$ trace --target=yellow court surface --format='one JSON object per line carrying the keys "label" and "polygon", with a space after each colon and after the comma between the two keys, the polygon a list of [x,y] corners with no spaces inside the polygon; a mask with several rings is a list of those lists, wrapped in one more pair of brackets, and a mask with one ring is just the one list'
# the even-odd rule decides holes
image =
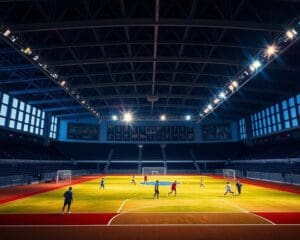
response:
{"label": "yellow court surface", "polygon": [[[140,184],[144,181],[142,177],[136,177],[136,185],[131,185],[131,176],[105,176],[105,190],[99,189],[100,178],[90,181],[73,185],[73,189],[74,201],[72,207],[72,213],[106,213],[135,212],[153,212],[157,213],[161,212],[168,213],[180,212],[199,213],[230,213],[253,212],[300,212],[300,195],[248,184],[243,184],[241,196],[237,195],[235,186],[232,181],[231,185],[236,194],[224,196],[225,186],[225,180],[206,176],[203,177],[205,187],[200,187],[200,176],[150,176],[148,180],[148,185]],[[0,214],[9,213],[55,213],[60,212],[63,202],[63,193],[68,189],[66,187],[32,196],[6,203],[0,205]],[[158,179],[161,182],[172,182],[175,180],[179,181],[176,198],[172,193],[168,198],[167,194],[170,190],[170,185],[159,186],[160,194],[159,199],[153,199],[154,189],[153,182]]]}

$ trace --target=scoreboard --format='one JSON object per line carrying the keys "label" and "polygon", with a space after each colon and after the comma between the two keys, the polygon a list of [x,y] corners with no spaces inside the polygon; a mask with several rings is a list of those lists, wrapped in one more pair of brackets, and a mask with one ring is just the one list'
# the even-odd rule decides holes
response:
{"label": "scoreboard", "polygon": [[73,123],[69,123],[68,126],[67,135],[67,139],[80,140],[98,140],[99,136],[99,125],[83,124]]}
{"label": "scoreboard", "polygon": [[194,128],[186,126],[138,126],[116,125],[108,125],[107,130],[107,141],[128,142],[128,141],[137,142],[183,142],[187,141],[190,142],[194,141]]}

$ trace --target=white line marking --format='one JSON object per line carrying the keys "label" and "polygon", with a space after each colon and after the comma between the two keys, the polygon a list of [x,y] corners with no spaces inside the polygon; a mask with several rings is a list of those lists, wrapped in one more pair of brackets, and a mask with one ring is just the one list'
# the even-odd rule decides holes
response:
{"label": "white line marking", "polygon": [[250,212],[245,209],[241,207],[226,200],[222,199],[220,200],[236,208],[245,213],[246,213]]}
{"label": "white line marking", "polygon": [[121,205],[117,211],[117,213],[120,213],[123,207],[126,203],[127,202],[135,198],[129,198],[131,199],[127,199],[123,201]]}
{"label": "white line marking", "polygon": [[247,213],[255,216],[259,218],[264,220],[273,225],[277,225],[275,223],[268,219],[256,214],[245,209],[235,204],[224,199],[222,199],[220,200],[240,210],[245,213]]}
{"label": "white line marking", "polygon": [[126,211],[122,212],[111,218],[107,225],[109,226],[109,224],[110,226],[113,220],[121,215],[123,215],[130,212],[137,210],[146,208],[150,208],[154,206],[152,205],[150,206],[149,204],[148,206],[136,208]]}

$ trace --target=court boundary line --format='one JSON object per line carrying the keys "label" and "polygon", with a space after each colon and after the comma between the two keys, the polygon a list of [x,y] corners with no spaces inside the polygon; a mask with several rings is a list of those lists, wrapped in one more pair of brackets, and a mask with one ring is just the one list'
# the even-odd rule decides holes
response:
{"label": "court boundary line", "polygon": [[[135,212],[135,214],[146,214],[150,213],[157,214],[237,214],[242,212],[198,212],[192,211],[194,212],[185,211],[187,212]],[[61,215],[61,214],[60,210],[59,212],[45,212],[25,213],[12,213],[0,212],[0,218],[2,214],[3,215]],[[92,214],[96,215],[105,214],[116,214],[116,212],[73,212],[73,210],[71,215],[77,215]],[[284,213],[299,213],[300,215],[300,211],[289,211],[281,212],[283,211],[279,211],[275,212],[270,212],[273,213],[279,213],[277,214]],[[251,213],[256,214],[253,212],[249,211],[246,213]],[[66,215],[68,214],[63,214]]]}
{"label": "court boundary line", "polygon": [[151,206],[150,205],[146,206],[137,208],[131,209],[127,211],[122,212],[118,214],[111,218],[107,224],[107,226],[110,226],[113,220],[119,216],[126,214],[139,209],[149,208],[153,206],[152,204]]}
{"label": "court boundary line", "polygon": [[128,227],[132,226],[133,227],[145,227],[149,226],[149,227],[153,226],[158,227],[174,227],[178,226],[185,227],[183,226],[189,227],[198,226],[196,227],[216,226],[214,227],[239,226],[259,226],[266,227],[266,226],[270,227],[291,226],[300,226],[300,224],[273,224],[275,225],[265,223],[261,224],[246,223],[244,224],[235,224],[229,223],[231,224],[117,224],[113,225],[101,224],[97,224],[77,225],[72,224],[68,225],[0,225],[0,228],[10,227],[8,228],[17,227],[25,227],[23,228],[29,227],[27,228],[33,227],[37,228],[42,227]]}
{"label": "court boundary line", "polygon": [[261,219],[262,219],[270,224],[275,225],[277,225],[274,222],[268,219],[256,214],[245,209],[227,200],[223,199],[220,200],[232,206],[236,207],[236,208],[241,210],[242,212],[253,215]]}

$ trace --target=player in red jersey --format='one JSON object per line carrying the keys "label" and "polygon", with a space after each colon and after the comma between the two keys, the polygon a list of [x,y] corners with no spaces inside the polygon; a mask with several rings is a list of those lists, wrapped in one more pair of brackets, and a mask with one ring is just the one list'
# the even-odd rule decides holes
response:
{"label": "player in red jersey", "polygon": [[168,193],[168,198],[170,194],[174,192],[175,193],[175,197],[176,197],[176,193],[177,193],[176,189],[177,185],[177,181],[176,180],[172,183],[171,188],[171,192]]}
{"label": "player in red jersey", "polygon": [[148,176],[146,175],[144,175],[144,184],[147,184]]}

